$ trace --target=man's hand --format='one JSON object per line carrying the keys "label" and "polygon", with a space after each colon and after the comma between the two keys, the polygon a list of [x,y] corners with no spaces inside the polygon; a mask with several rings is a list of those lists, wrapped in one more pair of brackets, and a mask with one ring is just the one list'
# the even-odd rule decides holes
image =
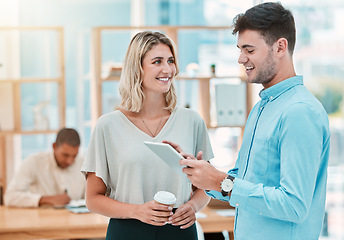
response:
{"label": "man's hand", "polygon": [[64,194],[55,195],[47,196],[42,196],[39,202],[39,206],[44,205],[48,205],[52,206],[61,207],[67,204],[71,201],[71,198],[66,193]]}
{"label": "man's hand", "polygon": [[179,163],[182,165],[186,166],[183,171],[187,176],[193,185],[198,188],[205,190],[215,190],[221,192],[221,183],[227,176],[227,174],[223,172],[218,170],[214,167],[207,161],[203,160],[203,155],[202,151],[198,152],[196,159],[193,155],[184,153],[183,149],[176,143],[164,140],[163,143],[166,143],[170,145],[180,153],[185,159],[181,159]]}
{"label": "man's hand", "polygon": [[223,172],[218,170],[206,161],[204,160],[196,160],[189,157],[185,159],[180,160],[180,165],[186,166],[183,171],[187,176],[194,186],[201,189],[208,190],[215,190],[221,192],[221,183],[227,176],[227,174]]}
{"label": "man's hand", "polygon": [[183,151],[181,147],[177,144],[173,142],[165,140],[164,140],[161,142],[171,145],[177,152],[182,153],[183,153]]}
{"label": "man's hand", "polygon": [[[165,140],[162,141],[162,142],[170,145],[171,146],[178,152],[186,159],[188,157],[190,157],[192,159],[196,159],[192,154],[188,154],[184,153],[183,149],[177,144],[173,142]],[[200,151],[197,155],[197,159],[200,160],[202,159],[203,155],[202,151]]]}

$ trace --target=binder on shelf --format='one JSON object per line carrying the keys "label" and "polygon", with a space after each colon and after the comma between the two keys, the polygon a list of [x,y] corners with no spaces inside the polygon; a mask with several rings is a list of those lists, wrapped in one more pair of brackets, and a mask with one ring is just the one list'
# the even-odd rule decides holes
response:
{"label": "binder on shelf", "polygon": [[246,104],[247,101],[246,90],[247,87],[245,81],[238,84],[215,84],[216,117],[217,127],[226,126],[239,126],[241,127],[245,125],[246,119],[246,111],[247,113]]}

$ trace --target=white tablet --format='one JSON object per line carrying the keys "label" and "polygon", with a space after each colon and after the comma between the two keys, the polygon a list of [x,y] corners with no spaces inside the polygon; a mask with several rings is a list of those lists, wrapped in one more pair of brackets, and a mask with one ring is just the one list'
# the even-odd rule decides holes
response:
{"label": "white tablet", "polygon": [[181,159],[183,159],[183,156],[179,153],[171,146],[169,144],[163,143],[151,142],[145,141],[144,144],[150,149],[166,163],[176,171],[183,177],[187,177],[185,176],[187,175],[182,172],[183,166],[179,165],[180,158]]}

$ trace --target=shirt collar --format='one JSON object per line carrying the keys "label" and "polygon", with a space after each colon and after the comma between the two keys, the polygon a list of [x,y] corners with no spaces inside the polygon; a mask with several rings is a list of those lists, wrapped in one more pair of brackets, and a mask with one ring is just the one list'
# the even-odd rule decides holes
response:
{"label": "shirt collar", "polygon": [[272,101],[277,98],[282,94],[291,88],[297,85],[303,85],[303,76],[295,76],[288,79],[284,80],[280,82],[275,85],[271,86],[270,88],[261,90],[259,94],[262,100],[267,100],[268,98],[271,102]]}
{"label": "shirt collar", "polygon": [[54,151],[52,151],[48,154],[50,154],[50,161],[53,167],[55,168],[59,168],[59,167],[56,160],[54,155]]}

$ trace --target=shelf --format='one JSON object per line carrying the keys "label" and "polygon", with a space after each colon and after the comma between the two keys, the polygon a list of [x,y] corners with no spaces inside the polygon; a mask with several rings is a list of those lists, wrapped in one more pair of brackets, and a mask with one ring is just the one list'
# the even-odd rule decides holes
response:
{"label": "shelf", "polygon": [[[64,60],[64,35],[62,27],[43,27],[37,26],[33,27],[27,26],[21,27],[0,27],[0,34],[4,39],[3,46],[6,50],[2,60],[7,64],[1,66],[2,73],[0,81],[0,86],[3,92],[0,96],[0,100],[2,103],[1,119],[2,127],[7,130],[0,130],[0,204],[2,201],[1,193],[5,191],[8,177],[12,176],[13,172],[8,172],[6,170],[13,171],[15,162],[21,160],[21,145],[13,136],[24,135],[47,134],[55,134],[58,130],[51,129],[43,130],[23,130],[22,121],[27,116],[22,113],[22,100],[23,89],[25,90],[24,84],[32,84],[55,83],[51,91],[57,91],[56,96],[58,120],[58,126],[61,127],[65,126],[65,108],[66,108]],[[41,50],[41,53],[49,55],[53,52],[56,57],[54,64],[57,68],[53,68],[55,72],[50,75],[55,77],[19,77],[23,74],[20,69],[23,69],[21,59],[26,52],[20,44],[25,35],[12,33],[20,33],[23,31],[30,31],[34,34],[38,33],[37,37],[41,37],[42,32],[49,34],[53,33],[52,39],[56,40],[56,45],[48,44],[49,45],[42,44],[38,46],[43,48],[34,50]],[[39,38],[43,41],[52,41],[49,38],[45,39]],[[50,51],[54,46],[58,51]],[[41,75],[46,76],[44,71]],[[33,97],[36,93],[32,92]]]}
{"label": "shelf", "polygon": [[[174,41],[178,49],[178,33],[186,33],[194,31],[209,31],[230,30],[230,28],[226,26],[213,26],[209,27],[205,26],[153,26],[137,27],[117,26],[119,27],[111,26],[101,26],[93,29],[92,34],[91,74],[91,127],[94,127],[98,118],[103,114],[103,83],[110,81],[120,81],[120,73],[118,70],[115,76],[111,76],[109,72],[109,76],[105,78],[102,71],[103,67],[102,58],[102,52],[104,52],[103,45],[103,39],[105,36],[104,31],[107,35],[110,32],[119,33],[128,32],[132,35],[138,31],[147,30],[158,31],[162,31]],[[243,82],[245,82],[243,75],[229,75],[221,76],[223,75],[215,76],[203,74],[192,76],[188,75],[184,72],[179,74],[175,79],[177,81],[198,81],[199,101],[198,100],[199,107],[198,111],[204,120],[208,128],[215,128],[216,126],[211,126],[211,115],[210,117],[211,99],[210,88],[212,79],[239,79]],[[247,113],[250,108],[249,101],[247,101]],[[250,86],[247,84],[247,94],[250,90]],[[238,72],[241,72],[239,65],[238,67]],[[228,126],[232,128],[237,126]]]}
{"label": "shelf", "polygon": [[26,135],[43,134],[52,134],[57,133],[58,129],[54,130],[50,129],[52,130],[33,130],[29,131],[19,130],[21,131],[17,130],[1,131],[0,132],[0,136],[13,135]]}
{"label": "shelf", "polygon": [[[176,76],[175,80],[198,80],[203,81],[203,80],[207,81],[211,79],[227,79],[242,78],[239,76],[233,76],[235,75],[229,76],[209,76],[205,75],[193,76],[181,75],[177,75],[179,76]],[[118,81],[120,80],[120,76],[109,76],[111,77],[101,78],[100,80],[101,82],[110,81]]]}
{"label": "shelf", "polygon": [[238,78],[242,79],[243,82],[245,80],[241,78],[243,77],[237,76],[233,76],[235,75],[229,76],[219,76],[213,75],[215,76],[199,75],[194,76],[182,75],[178,75],[176,78],[176,80],[198,80],[202,81],[203,80],[207,80],[205,81],[212,79],[231,79]]}
{"label": "shelf", "polygon": [[0,79],[0,84],[4,84],[21,83],[36,83],[45,82],[43,83],[50,82],[63,82],[64,80],[60,78],[15,78],[11,79]]}

